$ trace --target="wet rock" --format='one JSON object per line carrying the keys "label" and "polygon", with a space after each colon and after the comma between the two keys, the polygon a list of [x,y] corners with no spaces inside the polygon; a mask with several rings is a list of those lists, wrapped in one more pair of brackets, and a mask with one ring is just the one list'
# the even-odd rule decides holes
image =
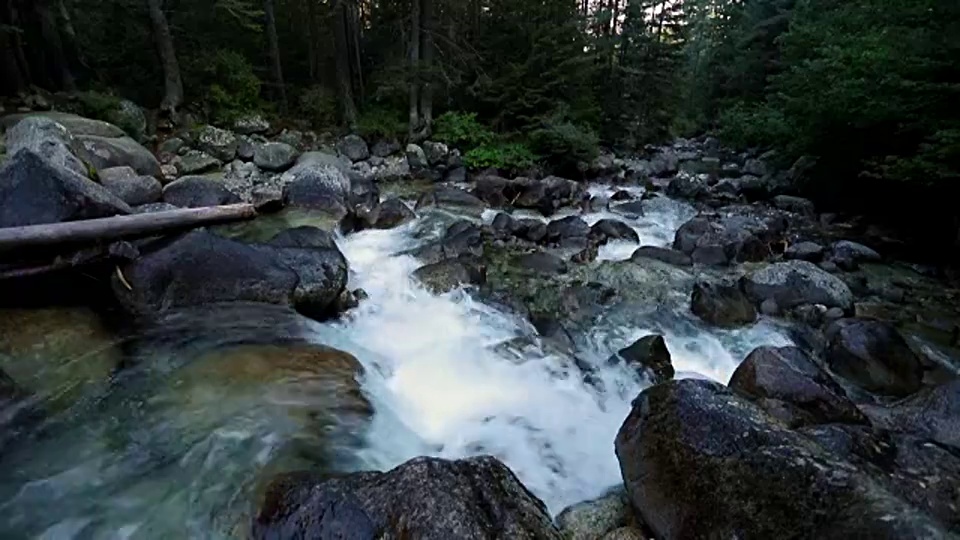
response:
{"label": "wet rock", "polygon": [[485,281],[485,270],[475,257],[468,256],[442,260],[436,263],[426,265],[414,271],[413,276],[418,280],[429,290],[435,294],[443,294],[464,285],[482,285]]}
{"label": "wet rock", "polygon": [[549,275],[565,274],[568,270],[568,266],[564,260],[552,254],[538,251],[519,255],[513,258],[512,264],[517,268],[531,271],[538,274]]}
{"label": "wet rock", "polygon": [[261,114],[248,114],[237,119],[233,124],[233,131],[240,134],[245,135],[262,134],[270,130],[270,124]]}
{"label": "wet rock", "polygon": [[402,148],[400,144],[394,140],[380,140],[374,144],[371,150],[372,155],[377,157],[386,158],[395,154],[401,150]]}
{"label": "wet rock", "polygon": [[759,159],[750,159],[746,161],[742,170],[744,174],[763,178],[768,172],[768,168],[765,162]]}
{"label": "wet rock", "polygon": [[425,152],[420,146],[411,143],[406,146],[406,158],[412,171],[421,171],[427,168],[429,164]]}
{"label": "wet rock", "polygon": [[0,228],[98,218],[131,213],[132,209],[124,202],[102,186],[64,167],[57,166],[29,149],[22,149],[6,162],[0,171]]}
{"label": "wet rock", "polygon": [[840,279],[824,271],[812,263],[805,261],[794,260],[769,265],[746,275],[741,282],[742,289],[758,303],[770,298],[774,299],[781,308],[788,309],[804,304],[821,304],[828,307],[838,307],[845,310],[851,309],[853,302],[853,296],[847,285]]}
{"label": "wet rock", "polygon": [[824,448],[861,468],[887,489],[944,523],[955,532],[960,529],[960,515],[956,511],[957,498],[960,491],[960,457],[948,448],[925,439],[859,425],[831,424],[804,428],[800,431],[815,440]]}
{"label": "wet rock", "polygon": [[547,232],[547,224],[537,219],[527,218],[522,218],[515,221],[515,225],[514,234],[519,238],[527,240],[531,242],[538,243],[542,242],[546,238]]}
{"label": "wet rock", "polygon": [[886,490],[849,463],[832,456],[807,438],[790,430],[752,404],[717,383],[690,379],[663,383],[641,393],[616,438],[616,451],[632,505],[657,538],[782,538],[798,536],[825,537],[865,536],[873,538],[940,537],[946,533],[938,524]]}
{"label": "wet rock", "polygon": [[232,204],[241,202],[240,197],[228,190],[221,181],[202,176],[185,176],[165,186],[162,193],[164,202],[183,208],[196,208]]}
{"label": "wet rock", "polygon": [[434,206],[441,208],[460,209],[465,209],[477,212],[481,211],[486,206],[483,201],[471,194],[461,189],[448,187],[438,187],[420,197],[416,204],[415,209],[419,210],[423,208]]}
{"label": "wet rock", "polygon": [[590,228],[589,239],[598,244],[603,244],[612,240],[624,240],[636,243],[639,243],[639,237],[635,230],[624,222],[614,219],[601,219]]}
{"label": "wet rock", "polygon": [[632,520],[632,512],[629,499],[621,486],[612,490],[602,497],[596,499],[575,504],[561,511],[556,518],[557,525],[563,538],[570,540],[598,540],[614,530],[627,526]]}
{"label": "wet rock", "polygon": [[662,177],[671,175],[677,173],[679,166],[679,158],[675,151],[671,149],[665,149],[661,151],[650,160],[650,172],[652,176]]}
{"label": "wet rock", "polygon": [[179,137],[170,137],[162,141],[157,148],[157,154],[173,156],[178,155],[185,146],[185,141]]}
{"label": "wet rock", "polygon": [[230,131],[207,125],[199,129],[196,134],[196,145],[199,150],[223,162],[229,162],[235,159],[239,141],[236,135]]}
{"label": "wet rock", "polygon": [[256,209],[260,213],[272,213],[280,210],[284,207],[283,192],[282,187],[269,185],[254,188],[251,192],[249,201]]}
{"label": "wet rock", "polygon": [[349,178],[352,168],[352,163],[348,158],[334,154],[329,151],[313,151],[301,154],[297,161],[298,166],[304,166],[321,167],[326,166],[335,168],[341,172],[345,177]]}
{"label": "wet rock", "polygon": [[280,178],[284,185],[284,202],[288,205],[325,211],[338,220],[347,214],[351,187],[351,182],[340,169],[332,165],[323,158],[305,160],[301,159],[297,164]]}
{"label": "wet rock", "polygon": [[21,113],[0,116],[0,131],[6,130],[9,138],[10,129],[27,119],[31,119],[31,122],[39,121],[45,123],[53,122],[62,126],[73,136],[84,135],[90,135],[113,138],[125,136],[124,130],[117,126],[105,121],[82,117],[74,114],[57,111]]}
{"label": "wet rock", "polygon": [[706,186],[700,182],[697,178],[689,175],[679,175],[670,182],[665,191],[666,195],[672,198],[694,200],[699,198],[706,194],[707,190]]}
{"label": "wet rock", "polygon": [[183,155],[175,158],[172,163],[176,168],[180,175],[194,175],[199,174],[217,169],[221,166],[221,162],[215,158],[197,150],[190,150]]}
{"label": "wet rock", "polygon": [[635,527],[622,527],[608,533],[602,537],[602,540],[649,540],[648,536],[644,534],[641,530]]}
{"label": "wet rock", "polygon": [[456,461],[448,461],[435,458],[415,458],[386,473],[365,472],[324,479],[302,475],[282,477],[271,484],[252,524],[251,536],[255,539],[280,538],[416,538],[426,540],[447,540],[455,538],[526,539],[560,539],[544,504],[527,490],[507,467],[493,457],[483,456]]}
{"label": "wet rock", "polygon": [[860,319],[845,319],[834,322],[824,333],[828,343],[825,357],[833,372],[869,391],[887,395],[904,396],[919,390],[922,384],[923,370],[920,361],[897,330],[891,324],[879,321]]}
{"label": "wet rock", "polygon": [[141,205],[156,202],[162,197],[163,186],[156,178],[149,176],[138,176],[132,168],[126,167],[119,167],[104,170],[100,172],[100,183],[108,190],[129,205]]}
{"label": "wet rock", "polygon": [[750,399],[792,428],[804,425],[832,423],[865,423],[866,419],[847,396],[843,390],[825,371],[820,368],[801,350],[795,347],[760,347],[751,352],[730,378],[729,387],[740,395]]}
{"label": "wet rock", "polygon": [[337,144],[337,150],[353,162],[363,161],[369,158],[370,154],[368,146],[366,142],[363,138],[357,135],[349,135],[341,139]]}
{"label": "wet rock", "polygon": [[822,258],[825,250],[821,245],[814,242],[805,241],[790,245],[784,252],[784,258],[788,260],[803,260],[815,263],[819,262]]}
{"label": "wet rock", "polygon": [[730,328],[751,324],[757,319],[757,312],[754,304],[738,287],[734,286],[704,282],[697,282],[694,287],[691,297],[691,310],[696,316],[712,325]]}
{"label": "wet rock", "polygon": [[5,136],[6,152],[9,156],[14,156],[22,150],[26,149],[44,159],[54,167],[62,168],[86,178],[89,173],[88,168],[81,157],[87,158],[81,145],[67,128],[52,119],[40,116],[31,116],[17,122],[10,127]]}
{"label": "wet rock", "polygon": [[585,247],[590,233],[590,228],[584,220],[577,216],[570,216],[552,221],[547,225],[545,240],[550,243],[558,245],[562,247]]}
{"label": "wet rock", "polygon": [[396,198],[391,198],[380,203],[375,212],[376,213],[370,227],[378,229],[388,229],[397,227],[416,218],[416,214],[403,202]]}
{"label": "wet rock", "polygon": [[683,224],[676,233],[673,248],[689,255],[694,263],[708,265],[726,265],[732,262],[755,261],[763,260],[769,255],[770,251],[765,242],[754,234],[754,226],[762,226],[749,220],[734,218],[714,222],[705,217],[697,217]]}
{"label": "wet rock", "polygon": [[375,181],[380,182],[395,181],[404,179],[410,176],[410,168],[405,155],[393,155],[386,158],[382,165],[374,167],[374,177]]}
{"label": "wet rock", "polygon": [[773,298],[767,298],[761,302],[760,307],[760,313],[767,316],[776,316],[780,314],[780,308],[777,303]]}
{"label": "wet rock", "polygon": [[[617,356],[638,372],[642,377],[647,378],[654,384],[658,384],[673,378],[675,372],[671,362],[671,356],[663,337],[659,335],[648,335],[639,339],[629,346],[617,352]],[[607,363],[617,363],[616,357],[610,359]]]}
{"label": "wet rock", "polygon": [[425,141],[422,146],[429,165],[434,166],[446,163],[449,152],[447,145],[439,142]]}
{"label": "wet rock", "polygon": [[831,261],[821,261],[818,266],[823,270],[829,273],[835,273],[839,271],[837,264]]}
{"label": "wet rock", "polygon": [[445,259],[454,258],[466,255],[470,255],[478,257],[483,254],[483,242],[481,228],[465,220],[461,220],[448,228],[443,237],[439,240],[411,250],[406,253],[428,264],[438,262]]}
{"label": "wet rock", "polygon": [[861,405],[861,409],[875,427],[906,433],[950,447],[954,450],[960,450],[960,380],[953,380],[940,385],[923,389],[915,394],[888,406],[867,404]]}
{"label": "wet rock", "polygon": [[595,244],[591,244],[571,257],[571,261],[578,264],[587,264],[596,260],[599,255],[599,249]]}
{"label": "wet rock", "polygon": [[812,217],[816,215],[814,203],[808,199],[794,196],[783,195],[779,195],[773,198],[774,205],[778,208],[799,214]]}
{"label": "wet rock", "polygon": [[205,231],[192,231],[124,266],[121,270],[125,283],[115,275],[113,279],[114,293],[127,311],[136,315],[156,314],[171,309],[223,302],[257,302],[292,306],[309,316],[322,317],[345,288],[347,276],[346,261],[335,246],[331,247],[329,234],[314,228],[303,228],[282,234],[267,244],[246,244],[223,238]]}
{"label": "wet rock", "polygon": [[475,194],[490,205],[502,207],[511,206],[517,208],[536,209],[546,216],[552,215],[559,208],[572,205],[579,201],[584,192],[582,186],[574,181],[554,176],[550,176],[539,180],[521,177],[511,180],[497,176],[485,175],[477,178],[476,183]]}
{"label": "wet rock", "polygon": [[693,262],[690,256],[674,249],[652,246],[642,246],[632,253],[631,260],[636,261],[644,259],[651,259],[661,261],[675,266],[686,267],[692,266]]}
{"label": "wet rock", "polygon": [[269,142],[254,146],[254,151],[253,160],[257,167],[264,170],[275,172],[282,172],[293,166],[296,161],[299,152],[291,146],[280,142]]}
{"label": "wet rock", "polygon": [[451,183],[462,183],[466,182],[467,178],[467,171],[465,167],[460,166],[448,169],[444,176],[444,181]]}

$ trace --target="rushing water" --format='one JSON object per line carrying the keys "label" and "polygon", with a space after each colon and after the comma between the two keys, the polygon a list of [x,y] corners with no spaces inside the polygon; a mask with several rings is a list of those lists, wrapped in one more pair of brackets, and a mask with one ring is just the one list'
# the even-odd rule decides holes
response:
{"label": "rushing water", "polygon": [[[370,297],[343,321],[324,325],[273,313],[225,314],[221,322],[242,333],[274,332],[274,318],[290,325],[284,331],[352,353],[366,368],[361,384],[376,413],[360,443],[343,434],[342,449],[328,467],[387,469],[419,454],[455,458],[479,454],[497,455],[556,513],[569,504],[595,496],[621,480],[612,441],[634,398],[646,383],[619,365],[608,365],[605,359],[637,338],[652,332],[664,334],[679,376],[711,378],[725,382],[747,352],[760,344],[788,344],[784,331],[765,321],[739,331],[714,330],[698,322],[687,310],[687,291],[679,291],[658,310],[612,312],[577,337],[576,358],[540,342],[527,322],[456,291],[439,296],[428,293],[409,276],[420,265],[414,258],[397,253],[434,238],[443,228],[428,217],[394,230],[361,232],[339,240],[351,267],[351,286],[362,287]],[[292,455],[291,464],[311,463],[308,447],[316,440],[302,419],[317,422],[317,410],[332,410],[322,397],[293,386],[303,367],[290,365],[291,376],[265,376],[258,356],[244,356],[244,369],[239,372],[207,354],[189,364],[164,350],[183,350],[179,340],[174,348],[154,347],[152,357],[104,395],[54,416],[41,435],[5,453],[0,464],[0,538],[219,538],[233,536],[249,512],[251,495],[279,458]],[[630,221],[645,245],[668,245],[677,227],[695,211],[665,198],[648,201],[645,215]],[[626,260],[637,245],[621,241],[604,247],[601,259]],[[188,319],[158,343],[195,330]],[[590,224],[605,217],[624,218],[606,211],[584,216]],[[339,403],[326,421],[342,422]],[[584,364],[592,370],[591,378],[584,377]],[[206,333],[221,334],[216,323]],[[611,192],[599,186],[594,193]]]}

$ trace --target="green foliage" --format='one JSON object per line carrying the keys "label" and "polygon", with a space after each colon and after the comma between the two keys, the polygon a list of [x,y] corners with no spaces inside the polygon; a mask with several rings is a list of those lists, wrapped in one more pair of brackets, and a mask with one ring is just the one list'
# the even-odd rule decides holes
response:
{"label": "green foliage", "polygon": [[195,71],[193,75],[197,85],[204,88],[204,101],[213,122],[223,124],[229,123],[245,114],[254,112],[263,107],[260,98],[261,83],[248,60],[237,51],[219,49],[202,57],[198,64],[192,66]]}
{"label": "green foliage", "polygon": [[478,121],[476,113],[451,112],[443,113],[435,122],[433,138],[439,141],[466,151],[477,147],[491,144],[495,138],[495,134],[488,128]]}
{"label": "green foliage", "polygon": [[788,144],[789,138],[789,129],[786,121],[781,111],[767,104],[754,104],[738,103],[721,113],[718,123],[720,137],[732,146],[742,149],[752,147],[760,147],[769,146],[779,143]]}
{"label": "green foliage", "polygon": [[338,103],[336,95],[328,89],[319,85],[313,85],[305,90],[299,95],[298,102],[298,111],[301,117],[308,121],[315,127],[324,127],[331,126],[336,124]]}
{"label": "green foliage", "polygon": [[370,107],[362,112],[359,116],[357,122],[357,129],[362,136],[369,139],[381,138],[394,139],[400,139],[407,130],[406,122],[402,119],[402,115],[396,111],[383,107]]}
{"label": "green foliage", "polygon": [[108,119],[116,110],[120,108],[120,99],[113,95],[94,91],[77,92],[76,97],[79,110],[77,111],[80,115],[102,120],[109,121]]}
{"label": "green foliage", "polygon": [[464,162],[467,167],[474,169],[496,168],[503,171],[518,172],[528,169],[536,163],[538,158],[528,147],[521,143],[500,141],[484,144],[469,151],[464,155]]}
{"label": "green foliage", "polygon": [[542,156],[550,164],[562,170],[570,170],[574,168],[581,162],[590,162],[599,154],[599,140],[597,136],[592,130],[576,125],[570,121],[555,117],[544,122],[542,126],[532,131],[530,135],[531,144],[536,152]]}

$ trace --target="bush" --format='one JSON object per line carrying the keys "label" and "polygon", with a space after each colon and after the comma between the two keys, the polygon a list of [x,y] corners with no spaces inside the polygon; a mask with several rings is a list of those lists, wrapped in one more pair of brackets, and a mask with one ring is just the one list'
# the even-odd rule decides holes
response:
{"label": "bush", "polygon": [[319,85],[315,85],[303,91],[298,98],[299,111],[302,117],[308,121],[315,127],[322,127],[335,125],[337,120],[337,111],[338,103],[336,95],[324,87]]}
{"label": "bush", "polygon": [[407,127],[406,122],[402,119],[402,115],[396,111],[388,108],[380,107],[372,107],[363,111],[359,116],[357,123],[358,132],[365,138],[370,139],[382,138],[393,139],[400,139],[404,134]]}
{"label": "bush", "polygon": [[551,119],[544,122],[541,127],[533,131],[530,135],[530,139],[535,151],[542,156],[550,164],[561,170],[570,170],[576,167],[579,162],[591,162],[599,153],[599,139],[595,132],[577,125],[569,121],[557,119]]}
{"label": "bush", "polygon": [[244,56],[237,52],[228,50],[217,50],[212,53],[204,56],[198,65],[200,83],[199,87],[206,88],[204,98],[212,120],[216,123],[227,124],[246,114],[262,109],[260,98],[261,84],[251,65]]}
{"label": "bush", "polygon": [[451,112],[443,114],[435,120],[433,139],[461,149],[466,151],[493,143],[496,137],[492,131],[477,120],[475,113]]}
{"label": "bush", "polygon": [[739,103],[721,112],[719,119],[719,136],[726,143],[737,148],[744,148],[760,146],[768,146],[787,141],[787,124],[782,112],[766,104],[752,105]]}
{"label": "bush", "polygon": [[528,169],[535,164],[538,158],[528,147],[521,143],[511,142],[495,142],[479,146],[467,152],[464,156],[464,164],[473,169],[495,168],[512,172],[518,172]]}

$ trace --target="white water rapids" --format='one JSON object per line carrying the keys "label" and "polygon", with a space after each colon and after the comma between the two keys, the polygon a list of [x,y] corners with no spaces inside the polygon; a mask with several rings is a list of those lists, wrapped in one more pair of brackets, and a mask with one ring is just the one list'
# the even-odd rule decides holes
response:
{"label": "white water rapids", "polygon": [[[678,377],[708,377],[725,383],[739,363],[754,346],[789,344],[785,331],[767,320],[740,330],[719,330],[699,322],[689,311],[689,290],[677,290],[658,311],[615,313],[576,336],[576,358],[539,340],[529,322],[475,299],[462,289],[438,296],[425,291],[410,275],[422,263],[401,252],[439,237],[449,220],[428,214],[398,229],[357,233],[338,240],[351,268],[351,287],[362,287],[370,297],[340,322],[321,324],[307,321],[307,339],[353,353],[365,368],[362,387],[375,410],[372,425],[359,443],[359,461],[345,467],[386,470],[420,454],[453,459],[487,453],[502,459],[554,514],[570,504],[595,497],[621,481],[613,440],[635,397],[647,384],[624,366],[607,364],[608,357],[647,333],[664,334]],[[84,539],[89,538],[230,538],[247,525],[256,485],[269,478],[272,462],[313,450],[316,442],[302,413],[304,396],[289,393],[282,377],[268,382],[208,355],[194,364],[160,347],[154,357],[135,366],[106,393],[52,416],[41,435],[0,455],[0,538]],[[663,197],[644,202],[645,215],[632,219],[607,211],[583,215],[588,224],[607,217],[627,221],[637,232],[643,245],[670,245],[676,229],[696,212],[691,208]],[[240,333],[274,329],[271,310],[239,315],[227,330]],[[638,245],[618,240],[601,249],[601,260],[627,260]],[[594,187],[595,194],[610,194],[609,188]]]}

